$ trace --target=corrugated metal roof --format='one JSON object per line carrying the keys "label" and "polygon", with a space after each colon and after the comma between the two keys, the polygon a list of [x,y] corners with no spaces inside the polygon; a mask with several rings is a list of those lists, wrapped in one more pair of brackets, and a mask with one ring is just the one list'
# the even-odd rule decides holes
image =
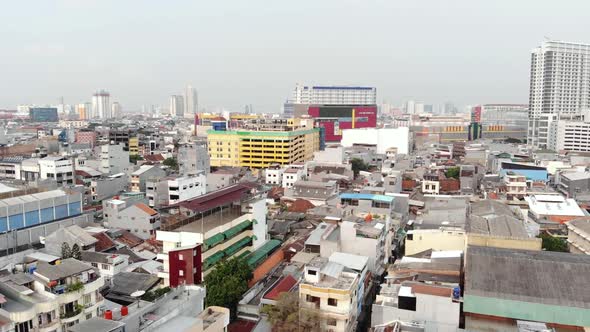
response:
{"label": "corrugated metal roof", "polygon": [[344,266],[338,263],[328,261],[322,268],[320,272],[322,274],[329,276],[333,278],[338,278],[342,272],[344,268]]}

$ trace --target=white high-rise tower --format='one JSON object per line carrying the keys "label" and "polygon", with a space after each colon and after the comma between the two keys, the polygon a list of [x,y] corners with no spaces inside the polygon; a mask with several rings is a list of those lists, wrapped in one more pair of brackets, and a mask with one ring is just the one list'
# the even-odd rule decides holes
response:
{"label": "white high-rise tower", "polygon": [[100,90],[93,95],[92,100],[92,110],[90,118],[98,118],[103,119],[110,118],[111,113],[110,96],[108,92],[104,90]]}
{"label": "white high-rise tower", "polygon": [[170,114],[171,116],[182,117],[184,114],[184,103],[183,96],[179,95],[173,95],[171,96],[170,97]]}
{"label": "white high-rise tower", "polygon": [[186,87],[186,92],[184,100],[185,102],[185,114],[189,115],[193,115],[197,113],[198,113],[198,97],[197,90],[190,85]]}
{"label": "white high-rise tower", "polygon": [[556,41],[545,41],[541,47],[532,50],[531,58],[529,108],[529,124],[527,140],[528,144],[538,148],[548,148],[550,133],[557,120],[573,119],[578,117],[586,110],[590,109],[590,44]]}

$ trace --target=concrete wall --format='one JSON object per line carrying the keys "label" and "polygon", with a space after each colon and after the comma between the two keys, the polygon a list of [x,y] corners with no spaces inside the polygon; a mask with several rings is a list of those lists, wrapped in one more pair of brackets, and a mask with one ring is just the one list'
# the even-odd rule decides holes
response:
{"label": "concrete wall", "polygon": [[542,240],[538,238],[531,238],[527,239],[521,238],[512,238],[506,237],[492,236],[481,234],[467,234],[467,238],[466,245],[472,245],[490,247],[512,249],[532,250],[539,251],[542,249]]}
{"label": "concrete wall", "polygon": [[[436,250],[464,250],[465,246],[466,236],[464,231],[448,230],[414,230],[407,233],[405,244],[405,255],[412,255],[429,249]],[[412,233],[412,240],[408,237]]]}
{"label": "concrete wall", "polygon": [[253,277],[248,283],[248,287],[251,287],[259,281],[263,279],[271,270],[281,263],[284,259],[284,253],[282,249],[278,249],[260,265],[253,271]]}
{"label": "concrete wall", "polygon": [[436,331],[441,332],[453,332],[457,331],[459,325],[460,311],[460,303],[453,303],[450,297],[444,297],[425,294],[416,294],[416,311],[398,309],[397,307],[373,305],[372,309],[371,325],[373,326],[390,322],[397,319],[408,322],[413,321],[424,321],[436,323]]}
{"label": "concrete wall", "polygon": [[401,128],[378,128],[356,129],[346,129],[342,131],[342,138],[341,145],[344,147],[350,147],[354,144],[372,144],[377,145],[377,153],[385,154],[387,149],[393,147],[397,148],[399,154],[409,154],[410,145],[409,143],[410,137],[409,128],[405,127]]}

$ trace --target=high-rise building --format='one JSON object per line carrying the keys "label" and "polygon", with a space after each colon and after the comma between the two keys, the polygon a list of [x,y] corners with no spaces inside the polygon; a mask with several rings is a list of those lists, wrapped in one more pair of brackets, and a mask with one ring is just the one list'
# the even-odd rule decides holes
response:
{"label": "high-rise building", "polygon": [[556,41],[546,41],[539,47],[531,51],[529,110],[529,119],[527,143],[538,148],[548,148],[551,123],[558,120],[570,120],[579,116],[583,110],[589,109],[590,103],[590,44]]}
{"label": "high-rise building", "polygon": [[98,118],[103,119],[110,118],[111,111],[110,100],[110,94],[104,90],[100,90],[93,95],[92,100],[92,113],[90,118]]}
{"label": "high-rise building", "polygon": [[82,103],[76,105],[76,111],[79,120],[86,120],[90,118],[91,108],[92,110],[92,105],[89,103]]}
{"label": "high-rise building", "polygon": [[170,98],[170,114],[171,116],[182,117],[184,114],[184,109],[185,111],[183,96],[179,95],[172,95]]}
{"label": "high-rise building", "polygon": [[405,109],[405,113],[408,114],[415,114],[415,101],[411,100],[410,100],[406,102]]}
{"label": "high-rise building", "polygon": [[121,107],[119,103],[117,102],[113,102],[111,106],[111,117],[114,118],[120,117],[121,113]]}
{"label": "high-rise building", "polygon": [[297,84],[293,92],[292,103],[299,104],[310,104],[315,105],[319,104],[326,105],[376,105],[376,87],[350,86],[304,86]]}
{"label": "high-rise building", "polygon": [[198,97],[196,89],[190,85],[186,87],[185,102],[185,114],[194,114],[198,113]]}

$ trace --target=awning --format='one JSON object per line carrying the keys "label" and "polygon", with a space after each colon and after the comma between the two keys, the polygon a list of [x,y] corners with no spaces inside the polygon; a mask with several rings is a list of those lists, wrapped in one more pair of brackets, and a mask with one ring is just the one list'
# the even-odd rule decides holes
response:
{"label": "awning", "polygon": [[267,258],[270,253],[271,253],[281,245],[281,241],[273,239],[267,242],[254,252],[248,259],[248,263],[251,267],[255,267],[259,265],[263,260]]}
{"label": "awning", "polygon": [[231,256],[246,246],[250,243],[251,243],[252,239],[251,237],[246,237],[242,239],[233,244],[226,249],[224,251],[226,255],[227,256]]}
{"label": "awning", "polygon": [[224,237],[223,233],[219,233],[209,238],[204,241],[207,248],[208,249],[224,241],[225,239],[225,235]]}
{"label": "awning", "polygon": [[212,255],[205,259],[205,268],[207,268],[215,264],[225,257],[225,253],[222,251],[220,251]]}
{"label": "awning", "polygon": [[225,237],[227,239],[231,238],[240,233],[244,230],[252,225],[252,221],[251,220],[247,220],[233,227],[222,233]]}

